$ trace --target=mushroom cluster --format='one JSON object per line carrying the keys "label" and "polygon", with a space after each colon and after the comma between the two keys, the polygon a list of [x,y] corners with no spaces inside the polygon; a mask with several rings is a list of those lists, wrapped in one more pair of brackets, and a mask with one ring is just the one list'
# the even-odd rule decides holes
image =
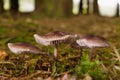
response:
{"label": "mushroom cluster", "polygon": [[[54,76],[56,74],[57,70],[58,53],[58,46],[63,43],[71,44],[73,46],[71,47],[76,47],[81,50],[84,48],[89,48],[90,50],[89,57],[90,61],[92,60],[93,56],[93,54],[92,53],[94,48],[99,47],[109,47],[109,43],[102,37],[98,36],[89,35],[82,37],[77,36],[79,35],[73,34],[69,34],[64,32],[58,31],[54,31],[43,35],[35,34],[34,33],[34,37],[37,43],[41,44],[45,46],[49,46],[50,45],[54,46],[54,59],[56,60],[53,60],[52,73],[51,75]],[[8,43],[8,47],[10,50],[12,52],[16,54],[22,54],[24,55],[19,59],[22,61],[24,61],[25,56],[24,54],[28,53],[37,54],[43,54],[38,47],[31,44],[32,43],[24,42],[18,42],[14,43]],[[64,80],[70,80],[66,78],[66,76],[62,78],[66,79]],[[81,55],[79,59],[81,58],[82,54],[82,53],[81,51]]]}
{"label": "mushroom cluster", "polygon": [[[58,51],[58,47],[61,43],[65,43],[72,39],[76,40],[75,43],[71,44],[74,45],[75,45],[75,48],[77,45],[77,48],[81,49],[85,47],[90,48],[90,50],[89,57],[91,61],[92,57],[92,52],[94,48],[99,47],[109,47],[109,44],[103,37],[90,35],[85,36],[78,39],[77,40],[78,35],[74,34],[70,34],[60,31],[55,31],[42,35],[34,34],[34,37],[37,43],[47,46],[49,45],[53,45],[54,47],[54,57],[56,61],[57,59]],[[41,53],[39,48],[27,42],[18,42],[14,43],[8,43],[8,48],[9,48],[11,52],[18,54],[23,53],[30,53],[39,54]]]}

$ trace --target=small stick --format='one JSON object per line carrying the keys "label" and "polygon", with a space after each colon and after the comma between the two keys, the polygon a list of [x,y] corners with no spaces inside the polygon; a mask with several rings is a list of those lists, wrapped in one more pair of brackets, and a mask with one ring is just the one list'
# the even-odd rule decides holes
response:
{"label": "small stick", "polygon": [[72,72],[72,70],[69,70],[67,71],[56,75],[56,77],[63,75],[63,74]]}
{"label": "small stick", "polygon": [[22,78],[19,79],[22,80],[28,80],[34,77],[35,76],[39,75],[40,74],[50,74],[52,73],[47,71],[43,71],[41,70],[40,72],[40,70],[32,74]]}
{"label": "small stick", "polygon": [[89,59],[91,62],[92,60],[93,56],[92,52],[93,54],[93,48],[90,48]]}
{"label": "small stick", "polygon": [[0,73],[0,76],[3,77],[9,77],[9,75],[8,74]]}
{"label": "small stick", "polygon": [[2,61],[1,63],[0,61],[0,64],[10,64],[14,66],[15,68],[16,66],[14,63],[6,61]]}
{"label": "small stick", "polygon": [[116,53],[116,57],[118,58],[120,64],[120,57],[119,53],[116,48],[117,47],[113,47],[114,52]]}
{"label": "small stick", "polygon": [[60,59],[59,61],[61,61],[71,59],[78,58],[82,56],[80,55],[76,55],[78,56],[72,56],[65,58]]}

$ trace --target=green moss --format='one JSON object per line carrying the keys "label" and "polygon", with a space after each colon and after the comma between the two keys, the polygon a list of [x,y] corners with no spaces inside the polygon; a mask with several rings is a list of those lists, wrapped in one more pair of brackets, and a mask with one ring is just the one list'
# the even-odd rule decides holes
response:
{"label": "green moss", "polygon": [[75,71],[81,78],[82,76],[83,78],[84,74],[89,74],[93,79],[98,80],[105,79],[103,80],[108,79],[108,75],[106,74],[104,74],[104,72],[100,66],[100,62],[97,58],[93,61],[89,61],[89,58],[87,53],[84,53],[84,54],[79,64],[77,66],[76,64]]}
{"label": "green moss", "polygon": [[32,74],[35,70],[35,66],[37,61],[37,59],[33,59],[29,61],[31,62],[29,63],[27,71],[28,71],[28,74]]}

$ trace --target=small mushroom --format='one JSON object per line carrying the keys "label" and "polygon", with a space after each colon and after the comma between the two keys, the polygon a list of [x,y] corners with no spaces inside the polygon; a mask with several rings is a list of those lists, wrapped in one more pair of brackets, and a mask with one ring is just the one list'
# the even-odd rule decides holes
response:
{"label": "small mushroom", "polygon": [[47,46],[50,45],[54,45],[54,56],[57,61],[57,56],[58,52],[56,51],[58,51],[58,47],[60,43],[66,42],[68,39],[78,37],[75,35],[71,35],[64,32],[58,31],[53,31],[55,32],[51,32],[47,34],[43,35],[34,34],[34,37],[37,43]]}
{"label": "small mushroom", "polygon": [[30,53],[39,54],[40,53],[40,49],[37,47],[29,43],[25,42],[18,42],[14,43],[8,43],[8,48],[9,48],[11,52],[18,54],[25,53]]}
{"label": "small mushroom", "polygon": [[91,61],[92,57],[93,48],[98,48],[96,47],[100,48],[105,47],[109,47],[109,44],[103,37],[91,35],[87,35],[87,36],[81,38],[77,40],[76,41],[77,44],[82,48],[86,47],[89,48],[90,48],[90,54],[89,57]]}

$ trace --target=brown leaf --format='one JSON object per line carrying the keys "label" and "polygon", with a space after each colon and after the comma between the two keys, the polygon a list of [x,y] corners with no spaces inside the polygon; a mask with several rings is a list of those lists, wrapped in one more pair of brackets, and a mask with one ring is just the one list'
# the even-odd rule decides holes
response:
{"label": "brown leaf", "polygon": [[0,50],[0,61],[4,59],[6,59],[4,58],[8,55],[7,54],[4,50]]}

